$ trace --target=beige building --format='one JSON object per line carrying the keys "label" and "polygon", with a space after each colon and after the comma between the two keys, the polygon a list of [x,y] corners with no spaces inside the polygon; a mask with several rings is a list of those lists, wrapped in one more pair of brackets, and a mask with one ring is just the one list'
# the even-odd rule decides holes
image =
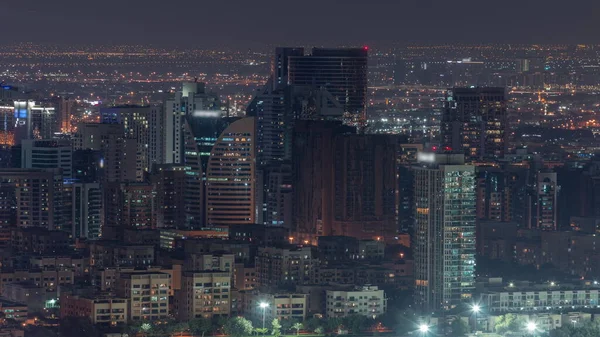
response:
{"label": "beige building", "polygon": [[124,298],[117,298],[110,296],[78,296],[68,294],[60,296],[60,315],[61,319],[67,317],[82,317],[89,318],[92,324],[104,324],[109,325],[126,324],[128,321],[128,300]]}
{"label": "beige building", "polygon": [[69,269],[47,270],[39,270],[33,269],[31,270],[7,270],[0,272],[0,293],[2,293],[6,285],[21,282],[27,282],[36,287],[40,287],[52,291],[56,290],[59,285],[73,285],[75,275],[73,271]]}
{"label": "beige building", "polygon": [[194,253],[186,255],[184,262],[184,269],[188,271],[227,271],[230,275],[233,273],[235,261],[235,256],[232,254],[218,254],[214,253],[210,254],[199,254]]}
{"label": "beige building", "polygon": [[262,292],[256,291],[249,291],[244,294],[244,310],[245,314],[253,318],[257,321],[261,321],[263,316],[263,309],[260,304],[265,302],[268,306],[264,308],[265,312],[265,322],[271,322],[275,317],[281,321],[284,320],[293,319],[299,321],[304,321],[307,315],[308,301],[308,295],[297,293],[270,293]]}
{"label": "beige building", "polygon": [[131,267],[110,267],[92,270],[92,283],[102,291],[111,291],[116,290],[121,273],[136,273],[157,272],[169,274],[171,279],[171,287],[169,291],[170,296],[174,295],[174,290],[180,289],[181,277],[181,265],[173,264],[171,268],[167,269],[162,267],[155,266],[144,269],[139,269]]}
{"label": "beige building", "polygon": [[384,291],[375,286],[363,286],[351,291],[344,291],[326,290],[326,317],[330,318],[335,317],[344,317],[352,315],[360,315],[372,317],[374,318],[383,314],[386,312],[387,304]]}
{"label": "beige building", "polygon": [[121,273],[117,286],[117,295],[125,298],[129,300],[128,315],[131,321],[164,319],[169,316],[169,292],[171,288],[171,278],[169,274],[160,272],[147,272],[138,273]]}
{"label": "beige building", "polygon": [[314,274],[319,261],[314,247],[307,246],[299,247],[294,246],[289,248],[265,247],[259,247],[255,260],[256,271],[258,275],[258,283],[262,286],[296,285],[309,284],[313,282]]}
{"label": "beige building", "polygon": [[231,275],[229,272],[217,271],[200,271],[196,272],[184,272],[182,276],[181,290],[176,291],[175,296],[176,300],[175,307],[177,318],[182,321],[187,321],[196,318],[202,317],[211,319],[211,318],[220,316],[227,317],[231,314]]}

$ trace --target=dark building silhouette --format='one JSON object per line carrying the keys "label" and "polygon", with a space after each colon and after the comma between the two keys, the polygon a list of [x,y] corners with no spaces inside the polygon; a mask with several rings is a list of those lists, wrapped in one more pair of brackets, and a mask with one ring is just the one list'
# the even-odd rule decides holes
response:
{"label": "dark building silhouette", "polygon": [[288,84],[292,85],[311,86],[317,88],[324,87],[343,106],[348,118],[353,121],[364,121],[366,117],[367,87],[367,70],[368,48],[331,49],[319,48],[312,48],[312,55],[294,55],[288,57]]}
{"label": "dark building silhouette", "polygon": [[509,137],[506,93],[504,88],[455,88],[447,90],[441,125],[441,138],[443,147],[464,153],[466,162],[472,161],[495,160],[503,158],[508,150]]}
{"label": "dark building silhouette", "polygon": [[396,231],[396,155],[397,145],[393,136],[379,135],[356,135],[353,128],[345,127],[336,122],[316,121],[297,121],[294,134],[293,186],[294,184],[293,213],[294,231],[300,241],[315,241],[317,236],[330,235],[342,235],[355,237],[361,239],[391,239]]}

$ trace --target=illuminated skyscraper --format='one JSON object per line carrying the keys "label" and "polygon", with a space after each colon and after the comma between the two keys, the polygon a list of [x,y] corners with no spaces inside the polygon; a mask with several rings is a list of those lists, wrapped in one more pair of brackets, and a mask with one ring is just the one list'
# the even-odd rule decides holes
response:
{"label": "illuminated skyscraper", "polygon": [[206,199],[207,225],[250,224],[255,224],[258,211],[256,207],[256,181],[255,177],[256,171],[255,134],[255,118],[247,117],[236,121],[227,127],[221,134],[213,147],[208,163],[207,172]]}
{"label": "illuminated skyscraper", "polygon": [[415,220],[414,240],[415,280],[415,303],[421,310],[430,312],[435,310],[452,308],[463,302],[471,302],[475,284],[475,224],[476,212],[475,189],[475,166],[465,165],[463,154],[420,154],[420,164],[414,166]]}
{"label": "illuminated skyscraper", "polygon": [[501,159],[508,152],[509,140],[507,101],[506,93],[504,88],[456,88],[447,90],[441,125],[442,147],[465,153],[465,158],[468,162],[475,161]]}
{"label": "illuminated skyscraper", "polygon": [[185,146],[184,131],[184,126],[186,122],[186,117],[191,116],[220,116],[220,101],[218,95],[205,91],[205,83],[197,82],[191,82],[189,83],[184,83],[181,91],[177,92],[173,98],[166,101],[165,106],[165,112],[166,118],[164,126],[165,134],[165,140],[164,144],[165,150],[165,163],[170,163],[181,164],[184,160],[184,150]]}
{"label": "illuminated skyscraper", "polygon": [[[368,50],[364,48],[331,49],[319,48],[313,48],[311,55],[299,55],[291,54],[288,58],[288,84],[296,86],[309,86],[317,88],[324,88],[343,106],[346,119],[353,122],[366,120],[367,88],[367,70]],[[282,61],[281,66],[286,65]]]}

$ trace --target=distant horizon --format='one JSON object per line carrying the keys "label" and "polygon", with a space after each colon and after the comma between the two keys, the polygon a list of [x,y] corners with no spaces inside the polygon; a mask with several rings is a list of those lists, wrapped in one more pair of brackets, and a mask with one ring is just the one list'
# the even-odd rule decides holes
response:
{"label": "distant horizon", "polygon": [[558,0],[507,0],[483,3],[477,0],[463,0],[456,2],[437,0],[309,0],[297,1],[259,0],[250,2],[241,0],[193,1],[127,0],[82,1],[74,0],[24,0],[4,3],[0,16],[4,29],[3,42],[32,41],[36,43],[91,44],[193,45],[203,48],[210,46],[235,46],[245,48],[263,45],[289,45],[291,40],[304,45],[308,41],[316,45],[345,44],[427,44],[456,43],[575,44],[600,43],[600,22],[597,18],[600,12],[600,3],[592,0],[577,0],[566,3]]}

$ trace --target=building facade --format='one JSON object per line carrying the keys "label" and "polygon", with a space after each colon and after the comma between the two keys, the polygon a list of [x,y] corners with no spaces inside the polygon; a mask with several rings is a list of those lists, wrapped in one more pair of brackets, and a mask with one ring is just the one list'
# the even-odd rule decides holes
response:
{"label": "building facade", "polygon": [[463,154],[421,154],[421,164],[413,167],[415,182],[415,217],[416,221],[414,237],[415,281],[415,303],[421,310],[429,311],[455,307],[459,303],[471,300],[475,282],[475,214],[476,210],[475,199],[475,166],[464,165]]}
{"label": "building facade", "polygon": [[387,308],[387,302],[384,291],[375,286],[364,286],[351,291],[346,291],[326,290],[326,318],[345,317],[355,315],[360,315],[375,318],[385,313]]}

